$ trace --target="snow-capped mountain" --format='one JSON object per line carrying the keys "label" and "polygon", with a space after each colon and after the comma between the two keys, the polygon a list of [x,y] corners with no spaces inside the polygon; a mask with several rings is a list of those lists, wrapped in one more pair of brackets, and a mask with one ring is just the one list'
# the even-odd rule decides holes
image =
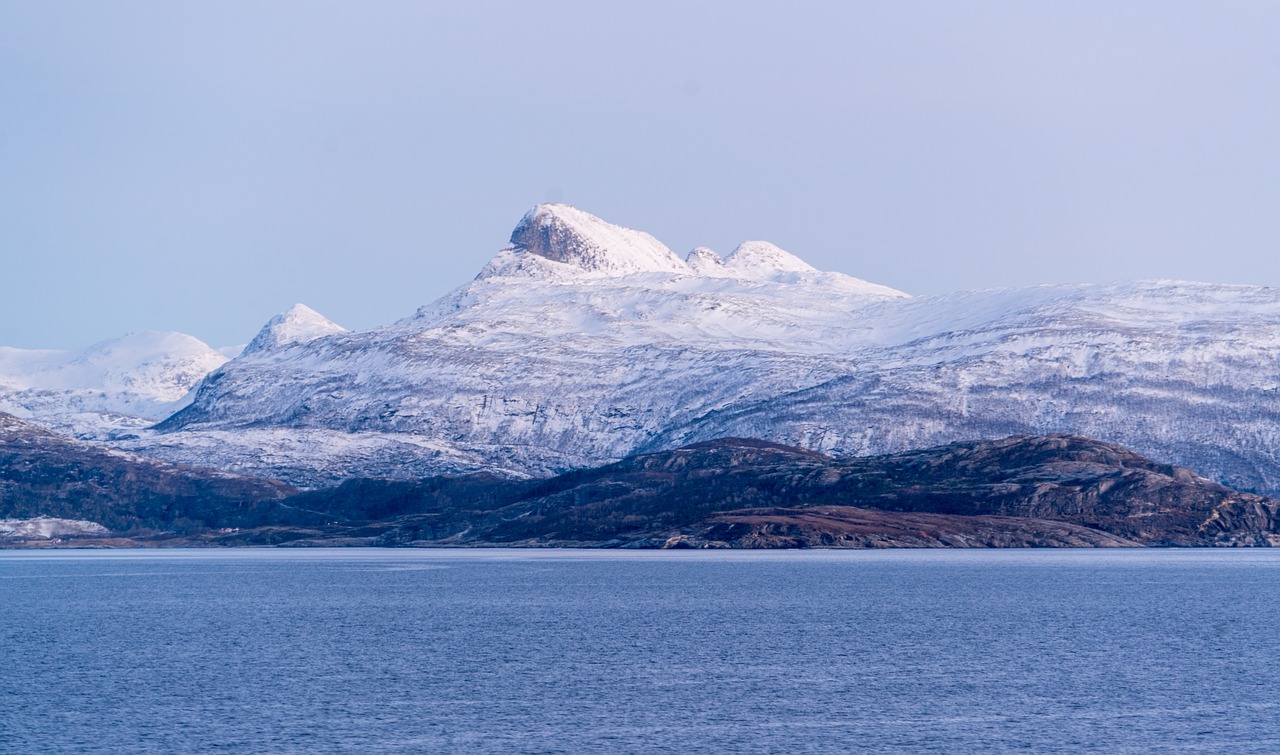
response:
{"label": "snow-capped mountain", "polygon": [[[623,456],[675,422],[693,422],[710,408],[767,397],[843,374],[828,367],[833,347],[845,339],[849,316],[873,303],[906,297],[901,292],[836,273],[822,273],[769,243],[748,242],[722,259],[705,249],[693,254],[710,272],[697,271],[647,234],[605,223],[570,206],[539,206],[518,224],[510,246],[499,252],[475,280],[397,324],[363,333],[337,333],[305,342],[250,349],[205,380],[193,406],[161,425],[162,433],[130,447],[181,461],[203,461],[245,472],[261,472],[311,484],[353,475],[403,475],[484,468],[515,473],[549,472]],[[727,371],[726,355],[740,368]]]}
{"label": "snow-capped mountain", "polygon": [[[840,274],[821,272],[766,242],[747,242],[725,257],[699,247],[682,260],[651,236],[605,223],[572,207],[542,206],[529,214],[477,279],[399,324],[352,334],[301,304],[272,319],[234,362],[192,337],[171,333],[137,333],[74,352],[0,349],[0,409],[80,437],[103,439],[138,434],[117,444],[160,456],[314,483],[358,475],[397,476],[490,469],[516,474],[549,472],[715,437],[758,436],[835,453],[871,453],[1022,432],[1076,432],[1132,446],[1155,457],[1191,466],[1234,485],[1268,491],[1279,490],[1280,298],[1273,289],[1170,282],[1041,287],[915,298]],[[212,371],[195,404],[164,424],[162,434],[141,430],[190,402],[189,389]]]}
{"label": "snow-capped mountain", "polygon": [[[174,460],[197,461],[312,485],[354,475],[401,476],[480,469],[535,475],[723,436],[753,436],[837,454],[881,453],[963,439],[1025,433],[1074,432],[1124,444],[1164,461],[1186,465],[1238,487],[1280,490],[1280,294],[1265,288],[1169,282],[1055,286],[916,297],[838,273],[822,272],[766,242],[746,242],[724,257],[700,247],[682,260],[650,235],[620,228],[567,205],[541,205],[520,220],[510,240],[473,281],[402,321],[364,333],[304,326],[305,337],[265,338],[207,376],[190,405],[128,447]],[[306,323],[329,322],[301,312]]]}
{"label": "snow-capped mountain", "polygon": [[0,347],[0,411],[36,421],[44,426],[84,438],[105,438],[119,433],[140,430],[168,416],[190,401],[189,392],[212,370],[226,362],[228,358],[192,336],[169,332],[136,332],[74,351],[32,350]]}

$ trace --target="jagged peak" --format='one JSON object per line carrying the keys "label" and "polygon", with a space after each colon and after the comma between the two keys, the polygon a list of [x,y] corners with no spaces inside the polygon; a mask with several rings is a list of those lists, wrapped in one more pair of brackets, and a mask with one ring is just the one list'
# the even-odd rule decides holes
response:
{"label": "jagged peak", "polygon": [[570,205],[560,204],[540,204],[526,214],[512,232],[509,250],[534,255],[592,272],[619,274],[646,272],[688,273],[688,266],[665,246],[650,234],[610,224],[593,215]]}
{"label": "jagged peak", "polygon": [[335,323],[304,304],[299,303],[270,319],[243,351],[242,355],[273,349],[284,345],[305,343],[318,338],[336,333],[347,332],[347,329]]}
{"label": "jagged peak", "polygon": [[724,258],[724,265],[738,272],[749,274],[796,273],[817,272],[817,270],[798,257],[766,241],[750,240],[742,243]]}

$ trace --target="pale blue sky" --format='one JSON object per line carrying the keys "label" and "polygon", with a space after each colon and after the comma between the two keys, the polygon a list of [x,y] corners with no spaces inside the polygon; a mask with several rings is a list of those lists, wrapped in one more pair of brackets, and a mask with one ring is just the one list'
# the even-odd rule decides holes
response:
{"label": "pale blue sky", "polygon": [[915,292],[1157,276],[1280,286],[1280,2],[1011,2],[639,3],[620,11],[603,3],[145,2],[0,1],[0,345],[72,348],[137,329],[179,330],[218,345],[245,342],[273,314],[301,300],[348,327],[364,328],[398,319],[474,276],[530,206],[549,199],[570,202],[616,223],[648,230],[681,254],[700,243],[725,252],[747,237],[771,240],[816,265]]}

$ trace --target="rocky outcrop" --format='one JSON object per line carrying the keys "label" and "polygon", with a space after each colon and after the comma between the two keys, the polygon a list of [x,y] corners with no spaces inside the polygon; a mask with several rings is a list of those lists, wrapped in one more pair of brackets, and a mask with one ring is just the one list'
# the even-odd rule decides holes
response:
{"label": "rocky outcrop", "polygon": [[1273,499],[1257,499],[1250,497],[1230,501],[1216,507],[1210,516],[1197,530],[1204,540],[1216,545],[1280,547],[1280,502]]}
{"label": "rocky outcrop", "polygon": [[512,232],[509,250],[531,254],[578,268],[584,271],[617,274],[647,272],[689,273],[687,265],[659,241],[649,234],[613,225],[569,205],[544,203],[525,215]]}
{"label": "rocky outcrop", "polygon": [[693,533],[673,536],[663,546],[667,548],[944,548],[1053,547],[1135,547],[1138,543],[1105,532],[1060,521],[1016,517],[952,516],[925,513],[887,512],[847,506],[819,506],[810,508],[778,508],[741,510],[712,516],[700,528],[689,528]]}

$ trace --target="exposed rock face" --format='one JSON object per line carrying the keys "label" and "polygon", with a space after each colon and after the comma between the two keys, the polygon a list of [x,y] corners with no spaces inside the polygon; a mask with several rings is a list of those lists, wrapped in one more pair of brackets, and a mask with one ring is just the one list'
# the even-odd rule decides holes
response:
{"label": "exposed rock face", "polygon": [[1225,545],[1280,547],[1280,510],[1273,500],[1257,500],[1250,498],[1241,498],[1216,507],[1208,520],[1199,527],[1199,532],[1216,544]]}
{"label": "exposed rock face", "polygon": [[674,536],[663,547],[717,548],[803,548],[810,547],[843,548],[957,547],[964,548],[1026,547],[1134,547],[1137,543],[1108,533],[1060,521],[1012,517],[970,516],[951,516],[923,513],[885,512],[862,508],[838,506],[819,506],[811,508],[781,508],[741,510],[713,516],[695,534]]}
{"label": "exposed rock face", "polygon": [[512,250],[531,254],[579,268],[585,271],[618,274],[645,272],[689,273],[689,267],[664,245],[649,234],[613,225],[571,206],[558,204],[544,204],[529,212],[514,229],[510,241]]}

